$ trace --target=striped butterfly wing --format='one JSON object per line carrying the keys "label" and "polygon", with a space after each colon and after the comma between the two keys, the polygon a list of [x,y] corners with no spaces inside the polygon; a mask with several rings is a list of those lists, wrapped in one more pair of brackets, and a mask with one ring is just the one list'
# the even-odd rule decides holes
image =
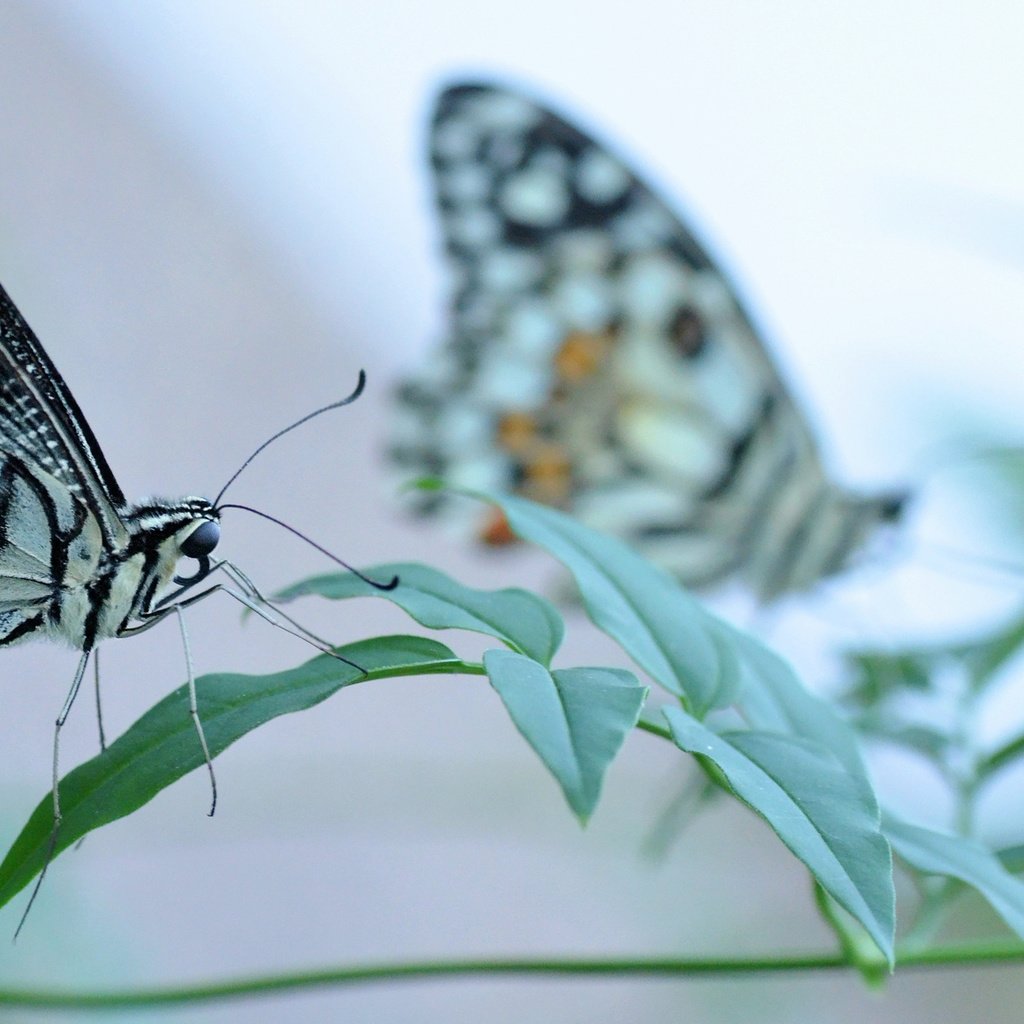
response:
{"label": "striped butterfly wing", "polygon": [[103,555],[127,540],[128,532],[120,515],[125,501],[88,425],[63,380],[8,295],[0,287],[0,645],[9,644],[42,630],[60,631],[61,616],[67,621],[84,620],[88,610],[69,606],[67,592],[76,593],[80,602],[88,601],[87,585],[95,576]]}
{"label": "striped butterfly wing", "polygon": [[65,487],[75,499],[85,504],[96,518],[107,542],[123,541],[126,535],[122,519],[126,505],[124,497],[86,420],[66,385],[34,334],[6,292],[0,287],[0,450],[45,473]]}
{"label": "striped butterfly wing", "polygon": [[37,467],[31,468],[18,456],[0,451],[0,596],[0,647],[25,638],[52,623],[54,611],[62,610],[61,588],[80,588],[93,578],[104,549],[99,522],[82,501],[64,483]]}
{"label": "striped butterfly wing", "polygon": [[[897,517],[902,499],[896,496],[860,497],[834,485],[825,475],[813,437],[733,288],[679,218],[613,154],[563,119],[518,94],[488,85],[459,85],[442,93],[434,116],[430,144],[436,196],[454,279],[450,337],[428,367],[399,391],[403,412],[394,451],[401,463],[460,484],[510,490],[572,511],[587,523],[627,539],[691,586],[704,586],[738,573],[766,601],[838,571],[878,520]],[[500,518],[481,525],[480,537],[493,542],[506,538]]]}

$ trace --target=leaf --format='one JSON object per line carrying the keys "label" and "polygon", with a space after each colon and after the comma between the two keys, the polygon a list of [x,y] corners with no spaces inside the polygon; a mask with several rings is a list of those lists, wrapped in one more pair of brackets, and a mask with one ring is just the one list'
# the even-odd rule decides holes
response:
{"label": "leaf", "polygon": [[983,780],[1003,769],[1018,762],[1024,754],[1024,735],[1017,735],[990,752],[975,765],[975,773],[979,781]]}
{"label": "leaf", "polygon": [[883,829],[897,855],[918,871],[957,879],[976,889],[1019,937],[1024,938],[1024,883],[1009,873],[996,855],[976,841],[911,825],[887,813],[883,822]]}
{"label": "leaf", "polygon": [[903,689],[926,691],[934,687],[934,679],[939,672],[955,669],[965,672],[974,692],[979,693],[998,677],[1009,661],[1019,654],[1024,643],[1024,617],[1019,613],[1005,624],[968,639],[911,647],[898,651],[850,651],[843,656],[854,674],[849,696],[866,706],[877,704],[894,692]]}
{"label": "leaf", "polygon": [[496,649],[484,653],[484,668],[516,726],[559,783],[570,806],[584,824],[597,804],[606,770],[637,721],[648,691],[630,671],[602,668],[580,668],[549,671],[542,665],[514,652]]}
{"label": "leaf", "polygon": [[287,588],[275,596],[275,600],[287,601],[310,594],[332,599],[360,597],[380,597],[394,602],[416,621],[431,629],[455,628],[481,633],[494,637],[543,664],[549,664],[563,639],[564,625],[560,615],[553,605],[542,597],[518,588],[489,591],[475,589],[462,584],[436,569],[416,563],[392,563],[363,570],[372,579],[386,580],[397,574],[400,584],[391,591],[382,591],[367,584],[352,573],[331,574],[314,577]]}
{"label": "leaf", "polygon": [[931,675],[936,663],[935,653],[924,650],[904,650],[899,652],[885,651],[846,651],[843,656],[855,679],[849,686],[849,696],[863,706],[873,706],[886,698],[892,693],[903,689],[925,691],[929,688]]}
{"label": "leaf", "polygon": [[809,692],[787,662],[753,638],[721,622],[718,627],[728,635],[729,642],[740,667],[741,678],[736,705],[750,726],[758,730],[786,734],[811,740],[828,749],[843,766],[860,791],[861,799],[873,808],[872,813],[878,815],[877,801],[863,762],[854,731],[833,709],[829,703]]}
{"label": "leaf", "polygon": [[621,542],[595,532],[554,509],[508,495],[462,491],[500,507],[514,533],[544,548],[572,572],[589,616],[597,627],[617,641],[626,653],[655,680],[672,693],[683,698],[693,713],[702,716],[711,708],[727,704],[731,698],[729,670],[709,630],[710,616],[667,572],[650,564]]}
{"label": "leaf", "polygon": [[[321,655],[296,668],[270,675],[210,674],[196,680],[200,712],[211,756],[217,756],[241,736],[277,716],[313,707],[343,687],[375,678],[446,671],[459,662],[448,648],[434,641],[410,636],[392,636],[363,641],[338,648],[337,652],[366,669],[366,674],[328,655]],[[205,762],[188,710],[188,688],[182,685],[150,709],[100,755],[74,769],[59,784],[63,819],[53,856],[92,830],[128,814],[147,803],[163,789]],[[6,903],[42,869],[52,832],[52,797],[47,792],[0,865],[0,906]]]}
{"label": "leaf", "polygon": [[[935,761],[939,761],[948,754],[959,739],[957,735],[915,723],[907,723],[893,714],[887,717],[881,715],[871,718],[862,718],[855,721],[857,729],[865,736],[903,746]],[[983,766],[976,766],[975,771],[979,778],[983,773]]]}
{"label": "leaf", "polygon": [[957,652],[963,659],[969,671],[973,688],[977,691],[982,690],[989,682],[994,680],[998,674],[1012,658],[1018,655],[1024,642],[1024,617],[1018,615],[1014,620],[996,631],[973,642],[962,644]]}
{"label": "leaf", "polygon": [[1015,845],[997,850],[994,855],[997,856],[1003,867],[1009,872],[1015,874],[1019,873],[1024,870],[1024,845]]}
{"label": "leaf", "polygon": [[823,889],[862,924],[892,967],[895,918],[895,900],[890,849],[880,830],[877,808],[829,749],[803,738],[766,732],[732,731],[718,735],[678,708],[663,711],[679,748],[711,761],[719,768],[738,798],[766,820],[786,846],[806,865]]}

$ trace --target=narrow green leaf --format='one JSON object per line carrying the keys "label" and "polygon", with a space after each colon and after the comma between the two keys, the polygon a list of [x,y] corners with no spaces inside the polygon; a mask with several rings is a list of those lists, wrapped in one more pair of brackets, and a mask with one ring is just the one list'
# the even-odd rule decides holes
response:
{"label": "narrow green leaf", "polygon": [[553,605],[542,597],[521,589],[512,588],[495,591],[478,590],[461,584],[437,569],[414,563],[391,563],[362,570],[374,580],[387,580],[397,574],[400,584],[392,591],[381,591],[370,586],[351,573],[328,574],[302,581],[275,595],[275,600],[285,601],[312,594],[331,599],[359,597],[377,597],[393,601],[416,621],[431,629],[463,629],[494,637],[543,664],[549,664],[563,639],[564,625],[560,615]]}
{"label": "narrow green leaf", "polygon": [[685,701],[697,716],[729,702],[731,676],[708,629],[708,614],[667,572],[650,564],[621,542],[591,530],[559,511],[516,497],[490,493],[463,492],[500,506],[514,533],[544,548],[572,572],[588,614],[596,626],[618,642],[624,651],[658,683]]}
{"label": "narrow green leaf", "polygon": [[598,802],[605,771],[620,749],[625,737],[636,724],[648,691],[629,671],[601,668],[580,668],[549,671],[542,665],[517,653],[498,649],[484,653],[484,668],[518,729],[557,780],[572,809],[585,824]]}
{"label": "narrow green leaf", "polygon": [[1009,873],[996,855],[976,841],[911,825],[887,813],[883,821],[883,829],[897,855],[918,871],[957,879],[976,889],[1019,937],[1024,939],[1024,883]]}
{"label": "narrow green leaf", "polygon": [[[346,686],[375,678],[446,671],[459,662],[447,647],[429,639],[392,635],[338,647],[337,652],[367,670],[363,672],[327,655],[321,655],[296,668],[266,676],[211,674],[196,679],[200,713],[210,752],[215,757],[247,732],[280,715],[310,708]],[[100,755],[74,769],[59,783],[63,820],[55,850],[55,856],[88,832],[135,811],[176,780],[204,763],[190,715],[187,686],[181,686],[150,709]],[[46,793],[0,865],[0,906],[6,903],[41,870],[50,841],[52,825],[52,795]]]}
{"label": "narrow green leaf", "polygon": [[895,905],[890,849],[880,830],[877,808],[828,748],[800,737],[763,732],[733,731],[718,735],[678,708],[663,711],[679,748],[711,761],[720,769],[739,798],[767,821],[787,847],[806,865],[823,889],[862,925],[892,966]]}
{"label": "narrow green leaf", "polygon": [[962,644],[958,652],[965,662],[969,671],[973,688],[977,691],[981,691],[998,676],[1007,663],[1019,654],[1024,643],[1024,618],[1018,615],[1015,619],[998,630],[973,642]]}
{"label": "narrow green leaf", "polygon": [[878,815],[877,801],[863,762],[854,731],[834,710],[828,702],[809,692],[786,661],[753,638],[724,623],[716,624],[726,637],[740,667],[741,682],[737,690],[736,705],[750,726],[761,731],[782,733],[811,740],[829,749],[859,788],[862,800],[873,808],[872,813]]}

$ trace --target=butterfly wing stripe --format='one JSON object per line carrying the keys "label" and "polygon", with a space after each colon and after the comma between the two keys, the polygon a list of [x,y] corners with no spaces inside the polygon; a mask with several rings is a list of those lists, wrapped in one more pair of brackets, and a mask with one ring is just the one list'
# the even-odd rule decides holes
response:
{"label": "butterfly wing stripe", "polygon": [[[34,495],[45,518],[45,532],[39,523],[31,523],[31,509],[16,517],[28,530],[26,536],[39,535],[42,546],[44,533],[48,537],[50,558],[49,570],[52,580],[59,586],[63,584],[68,569],[70,546],[86,524],[86,511],[69,491],[56,482],[48,484],[44,473],[32,472],[19,460],[9,457],[9,461],[17,476]],[[60,603],[59,596],[51,608],[51,619],[59,621]]]}
{"label": "butterfly wing stripe", "polygon": [[830,576],[847,565],[852,554],[863,544],[870,533],[885,516],[882,506],[885,499],[864,499],[838,488],[833,488],[837,498],[833,503],[831,515],[820,519],[811,543],[807,544],[806,557],[816,556],[816,563],[803,570],[804,575],[814,572],[817,578]]}
{"label": "butterfly wing stripe", "polygon": [[758,415],[750,424],[746,431],[733,441],[727,455],[726,464],[719,476],[701,495],[702,499],[709,501],[726,494],[740,475],[753,451],[756,451],[756,441],[763,431],[770,428],[770,421],[776,406],[776,396],[770,392],[765,394]]}
{"label": "butterfly wing stripe", "polygon": [[112,565],[108,570],[92,581],[88,586],[89,602],[89,608],[83,624],[83,649],[89,649],[94,645],[99,634],[100,623],[117,576],[118,567]]}
{"label": "butterfly wing stripe", "polygon": [[126,628],[131,617],[146,613],[152,607],[160,583],[158,572],[158,557],[155,551],[149,549],[146,554],[140,576],[134,592],[131,607],[131,611],[120,625],[121,630]]}
{"label": "butterfly wing stripe", "polygon": [[26,538],[21,536],[16,519],[11,519],[19,513],[15,505],[17,475],[13,464],[0,453],[0,524],[0,576],[25,578],[51,585],[49,545],[40,545],[38,534],[33,532]]}
{"label": "butterfly wing stripe", "polygon": [[[42,607],[42,623],[54,627],[60,626],[63,614],[66,588],[82,586],[94,576],[102,554],[102,539],[98,523],[79,499],[59,481],[37,468],[33,470],[10,453],[0,453],[0,582],[0,606],[13,610]],[[15,624],[16,632],[4,631],[0,643],[9,643],[35,628]]]}
{"label": "butterfly wing stripe", "polygon": [[24,453],[26,462],[36,462],[80,496],[99,521],[105,538],[109,541],[125,536],[121,516],[125,504],[123,495],[86,420],[66,385],[28,325],[6,292],[0,286],[0,448],[15,444]]}
{"label": "butterfly wing stripe", "polygon": [[771,548],[765,551],[766,558],[757,578],[761,596],[766,600],[790,588],[795,581],[802,552],[819,516],[827,512],[829,496],[823,487],[817,496],[800,502],[800,511],[783,524],[786,528],[774,541]]}
{"label": "butterfly wing stripe", "polygon": [[0,538],[2,545],[0,549],[8,562],[16,564],[19,558],[26,558],[45,568],[52,587],[63,578],[64,559],[56,555],[61,533],[55,502],[47,487],[31,473],[22,461],[9,453],[0,453]]}
{"label": "butterfly wing stripe", "polygon": [[41,611],[31,614],[26,611],[12,610],[0,613],[0,646],[7,646],[24,639],[44,625],[46,616]]}

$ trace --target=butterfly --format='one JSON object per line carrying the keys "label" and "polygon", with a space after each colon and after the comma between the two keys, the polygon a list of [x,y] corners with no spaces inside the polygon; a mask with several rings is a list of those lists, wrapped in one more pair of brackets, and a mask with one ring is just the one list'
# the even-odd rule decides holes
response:
{"label": "butterfly", "polygon": [[[49,850],[53,852],[61,816],[57,781],[59,736],[96,646],[105,639],[135,636],[174,614],[181,624],[188,671],[190,710],[210,775],[215,808],[217,788],[200,717],[181,611],[221,589],[276,625],[293,633],[264,610],[270,605],[241,570],[228,560],[211,561],[220,538],[221,510],[240,507],[268,519],[274,518],[248,506],[221,504],[224,493],[255,456],[283,434],[320,413],[352,402],[361,394],[366,380],[362,370],[353,394],[301,418],[260,445],[227,482],[214,501],[196,496],[128,504],[74,396],[9,296],[0,287],[0,647],[37,639],[57,640],[81,652],[76,672],[54,732],[53,773],[54,826]],[[297,628],[297,635],[340,660],[348,662],[278,609],[273,610]],[[197,587],[220,569],[237,590],[218,582],[197,591]],[[191,575],[175,575],[182,558],[197,563]],[[367,582],[386,591],[398,584],[397,578],[388,583]],[[308,541],[291,526],[273,520]],[[29,908],[43,878],[40,874]]]}
{"label": "butterfly", "polygon": [[[453,278],[449,337],[418,374],[400,385],[392,456],[404,467],[445,478],[450,484],[510,491],[573,512],[585,523],[620,536],[695,589],[739,576],[764,603],[841,571],[878,524],[899,521],[908,498],[905,493],[858,494],[836,484],[825,473],[814,436],[730,283],[681,219],[611,151],[537,102],[496,84],[457,84],[443,91],[434,110],[429,145],[435,195]],[[479,540],[497,545],[512,539],[500,514],[475,524]],[[447,499],[433,495],[419,498],[421,512],[436,511]]]}

